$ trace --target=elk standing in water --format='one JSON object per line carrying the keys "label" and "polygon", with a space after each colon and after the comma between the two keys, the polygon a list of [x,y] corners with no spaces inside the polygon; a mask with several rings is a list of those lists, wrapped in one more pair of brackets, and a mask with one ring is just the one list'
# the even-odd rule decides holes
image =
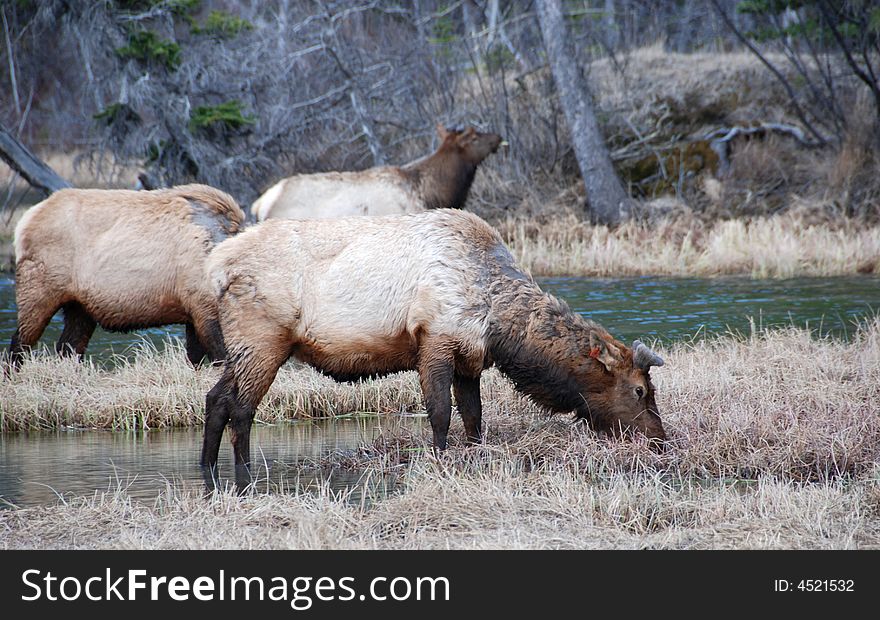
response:
{"label": "elk standing in water", "polygon": [[453,391],[469,442],[481,441],[480,374],[494,363],[522,392],[550,411],[574,412],[594,429],[618,435],[637,430],[659,443],[665,439],[648,370],[663,361],[637,340],[630,349],[597,324],[571,311],[565,303],[544,292],[516,264],[496,231],[475,215],[455,210],[437,210],[415,215],[331,220],[271,220],[220,244],[209,257],[206,272],[215,290],[228,355],[222,376],[207,395],[205,433],[201,461],[206,484],[215,486],[217,457],[224,427],[230,425],[237,484],[241,490],[250,482],[250,431],[255,411],[282,364],[292,356],[341,381],[417,369],[437,450],[446,448]]}
{"label": "elk standing in water", "polygon": [[251,213],[258,222],[271,218],[301,219],[332,218],[356,215],[387,215],[411,213],[440,208],[463,208],[478,165],[502,143],[502,138],[496,134],[479,132],[472,127],[462,130],[447,129],[438,124],[437,131],[442,143],[435,153],[402,166],[383,166],[355,172],[333,172],[295,175],[278,182],[252,204]]}
{"label": "elk standing in water", "polygon": [[186,354],[194,365],[204,356],[221,361],[226,355],[216,315],[216,300],[204,281],[203,270],[206,256],[217,243],[238,232],[244,221],[244,213],[229,195],[205,185],[187,185],[152,191],[62,189],[27,211],[15,229],[17,328],[9,349],[13,364],[18,366],[25,351],[35,345],[55,312],[64,309],[64,328],[55,349],[61,354],[83,354],[97,325],[112,331],[125,331],[177,323],[186,324]]}

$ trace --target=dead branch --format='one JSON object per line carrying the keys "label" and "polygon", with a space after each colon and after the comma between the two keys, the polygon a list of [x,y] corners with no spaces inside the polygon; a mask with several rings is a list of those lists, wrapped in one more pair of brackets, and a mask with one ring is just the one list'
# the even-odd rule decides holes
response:
{"label": "dead branch", "polygon": [[65,187],[71,187],[70,183],[61,177],[45,163],[37,157],[4,127],[0,124],[0,156],[11,168],[17,172],[31,185],[43,191],[46,196]]}
{"label": "dead branch", "polygon": [[793,125],[769,122],[753,126],[736,126],[716,129],[705,136],[705,140],[709,141],[710,147],[719,156],[718,176],[723,176],[729,170],[730,162],[729,154],[732,141],[739,136],[754,136],[765,137],[770,133],[780,134],[794,138],[797,142],[807,148],[815,148],[823,146],[822,142],[809,140],[802,129]]}

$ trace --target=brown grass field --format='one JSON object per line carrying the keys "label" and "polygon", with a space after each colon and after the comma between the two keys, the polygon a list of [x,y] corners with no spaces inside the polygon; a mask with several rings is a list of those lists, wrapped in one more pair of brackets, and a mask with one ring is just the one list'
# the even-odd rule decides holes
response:
{"label": "brown grass field", "polygon": [[535,276],[582,276],[615,277],[649,275],[709,277],[723,275],[746,275],[756,278],[780,278],[880,273],[880,226],[862,226],[844,218],[832,224],[816,224],[793,215],[775,217],[741,218],[705,223],[692,216],[629,223],[612,230],[605,226],[595,226],[570,216],[543,222],[511,218],[499,224],[499,229],[519,262]]}
{"label": "brown grass field", "polygon": [[[389,431],[358,450],[328,454],[313,465],[397,476],[402,481],[398,492],[358,500],[328,489],[268,493],[262,486],[244,498],[225,493],[208,500],[194,484],[173,483],[152,503],[131,498],[121,482],[117,491],[41,507],[0,511],[0,548],[788,548],[880,548],[880,415],[880,319],[873,320],[849,342],[813,338],[808,332],[790,329],[676,345],[662,351],[668,364],[652,372],[671,445],[662,455],[652,452],[643,441],[623,442],[596,436],[567,416],[546,416],[492,370],[483,379],[486,437],[484,446],[465,447],[459,420],[453,420],[450,449],[439,458],[431,454],[428,432]],[[190,370],[178,346],[161,353],[145,348],[136,358],[111,371],[40,355],[0,385],[4,430],[70,425],[124,428],[200,424],[204,393],[216,377],[217,369]],[[267,421],[356,411],[388,414],[421,409],[416,380],[411,372],[353,385],[335,383],[304,367],[286,366],[257,414]]]}

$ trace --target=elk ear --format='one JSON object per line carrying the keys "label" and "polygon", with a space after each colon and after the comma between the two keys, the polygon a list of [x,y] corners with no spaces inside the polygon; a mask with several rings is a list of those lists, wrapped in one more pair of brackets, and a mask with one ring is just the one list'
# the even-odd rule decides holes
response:
{"label": "elk ear", "polygon": [[611,371],[613,366],[619,364],[620,359],[613,354],[617,352],[617,347],[609,346],[606,340],[602,338],[594,332],[590,333],[590,347],[589,356],[603,364],[607,370]]}
{"label": "elk ear", "polygon": [[444,140],[448,136],[449,132],[443,124],[438,122],[436,125],[436,130],[437,134],[441,141]]}
{"label": "elk ear", "polygon": [[455,139],[455,143],[459,148],[464,149],[473,144],[477,136],[476,130],[472,127],[467,128],[462,130]]}

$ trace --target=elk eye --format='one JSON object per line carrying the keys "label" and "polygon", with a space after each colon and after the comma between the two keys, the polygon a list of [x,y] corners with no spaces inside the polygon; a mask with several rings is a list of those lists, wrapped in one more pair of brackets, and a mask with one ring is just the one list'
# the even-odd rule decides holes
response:
{"label": "elk eye", "polygon": [[634,390],[636,397],[639,399],[643,398],[645,393],[644,388],[640,387],[642,386],[636,386]]}

